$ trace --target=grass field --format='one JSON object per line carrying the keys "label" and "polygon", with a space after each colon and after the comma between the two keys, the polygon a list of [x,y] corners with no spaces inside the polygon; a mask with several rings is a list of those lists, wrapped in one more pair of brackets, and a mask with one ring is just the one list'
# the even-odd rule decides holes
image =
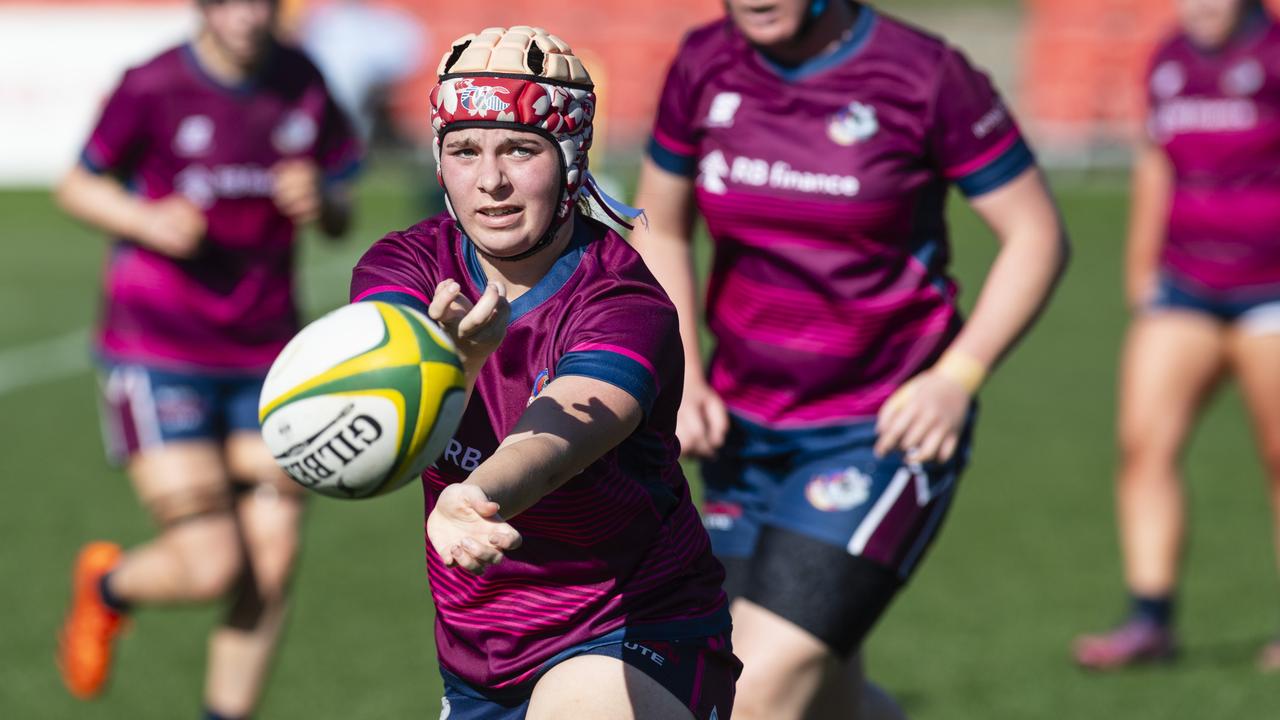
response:
{"label": "grass field", "polygon": [[[1251,668],[1254,650],[1279,626],[1280,610],[1261,478],[1239,400],[1231,389],[1209,410],[1189,454],[1194,533],[1181,609],[1186,653],[1172,668],[1090,677],[1068,665],[1066,647],[1073,633],[1112,622],[1122,608],[1111,509],[1113,364],[1126,316],[1120,304],[1118,267],[1125,201],[1119,182],[1105,178],[1060,182],[1060,199],[1075,241],[1076,255],[1065,284],[1039,328],[985,390],[975,458],[938,546],[870,643],[867,660],[872,673],[920,719],[1126,718],[1274,718],[1280,714],[1280,678],[1260,676]],[[102,537],[135,544],[152,531],[121,474],[103,463],[95,413],[94,384],[76,334],[95,314],[102,241],[59,215],[44,193],[0,192],[0,466],[10,499],[0,503],[0,608],[0,718],[26,720],[90,718],[193,719],[199,708],[204,632],[217,615],[212,609],[151,610],[140,614],[120,647],[117,681],[103,700],[84,706],[69,699],[58,684],[52,661],[53,635],[66,601],[68,564],[82,541]],[[439,685],[432,647],[432,615],[424,575],[419,490],[411,489],[377,501],[350,504],[319,499],[311,507],[292,622],[260,717],[272,720],[435,718]],[[344,246],[306,245],[303,297],[312,315],[343,301],[349,264],[381,232],[413,222],[419,178],[383,171],[363,186],[359,229]],[[959,202],[954,212],[955,242],[969,302],[994,244]],[[44,370],[52,379],[23,387],[11,386]],[[21,355],[15,349],[60,338],[64,340]]]}

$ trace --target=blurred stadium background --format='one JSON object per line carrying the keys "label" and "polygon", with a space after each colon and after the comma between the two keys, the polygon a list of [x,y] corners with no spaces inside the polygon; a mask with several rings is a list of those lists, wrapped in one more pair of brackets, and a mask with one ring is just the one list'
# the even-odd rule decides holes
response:
{"label": "blurred stadium background", "polygon": [[[1144,56],[1170,24],[1173,0],[885,0],[877,5],[946,35],[989,70],[1017,109],[1049,166],[1077,250],[1068,277],[1043,323],[983,393],[984,415],[972,469],[934,555],[870,642],[867,665],[916,718],[1280,718],[1280,680],[1253,671],[1253,652],[1280,624],[1280,604],[1264,491],[1243,409],[1233,389],[1221,395],[1202,423],[1188,454],[1193,538],[1181,608],[1185,654],[1175,667],[1090,677],[1070,666],[1066,650],[1073,633],[1104,626],[1123,611],[1111,509],[1113,367],[1126,317],[1120,294],[1127,144],[1137,128]],[[81,541],[102,536],[136,543],[150,529],[122,474],[102,461],[87,344],[106,242],[57,213],[46,188],[73,160],[101,101],[124,67],[183,37],[194,23],[189,0],[0,0],[0,439],[0,466],[9,499],[0,502],[0,718],[183,718],[197,715],[204,653],[200,624],[213,621],[215,609],[146,611],[122,644],[115,687],[100,702],[79,706],[61,690],[52,664],[53,633],[66,603],[69,562]],[[387,0],[367,4],[396,12],[422,29],[409,75],[380,92],[373,155],[360,187],[359,224],[346,243],[330,245],[309,237],[302,256],[304,307],[312,317],[344,301],[349,267],[367,245],[387,230],[411,224],[433,208],[434,174],[421,148],[426,133],[425,97],[439,53],[453,36],[487,25],[526,23],[547,26],[590,56],[597,80],[607,83],[601,144],[593,158],[624,191],[629,185],[667,61],[684,29],[720,13],[718,0],[593,0],[586,2]],[[434,718],[439,687],[432,645],[431,609],[425,586],[419,491],[407,490],[383,500],[350,504],[318,499],[311,507],[292,623],[260,718]],[[972,295],[995,247],[974,216],[957,201],[952,210],[958,274]],[[283,0],[285,32],[300,36],[321,2]]]}

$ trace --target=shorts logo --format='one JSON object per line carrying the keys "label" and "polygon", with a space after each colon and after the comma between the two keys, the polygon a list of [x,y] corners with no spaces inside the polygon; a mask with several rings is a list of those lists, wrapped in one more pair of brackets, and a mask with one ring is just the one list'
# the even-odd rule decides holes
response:
{"label": "shorts logo", "polygon": [[706,120],[707,127],[731,127],[737,110],[741,103],[741,95],[733,92],[721,92],[715,96],[710,106]]}
{"label": "shorts logo", "polygon": [[498,95],[510,95],[510,90],[497,86],[477,86],[468,81],[467,85],[459,90],[459,98],[461,106],[472,116],[503,112],[510,108],[510,104],[501,100]]}
{"label": "shorts logo", "polygon": [[879,128],[874,107],[855,101],[833,115],[828,122],[827,132],[830,139],[838,145],[850,146],[868,139],[875,135]]}
{"label": "shorts logo", "polygon": [[535,378],[527,404],[530,405],[534,400],[543,390],[550,381],[550,376],[549,369],[543,369]]}
{"label": "shorts logo", "polygon": [[272,135],[272,143],[276,150],[282,154],[289,155],[300,153],[310,149],[318,136],[318,128],[314,119],[302,110],[293,110],[275,130]]}
{"label": "shorts logo", "polygon": [[806,486],[805,495],[809,503],[817,509],[826,512],[846,511],[864,503],[870,498],[871,477],[853,467],[814,476]]}
{"label": "shorts logo", "polygon": [[183,119],[178,127],[173,140],[173,149],[176,154],[185,157],[194,157],[207,153],[211,146],[214,132],[214,122],[206,115],[192,115]]}
{"label": "shorts logo", "polygon": [[1263,86],[1266,77],[1264,69],[1256,59],[1250,58],[1237,63],[1225,72],[1221,78],[1220,86],[1224,93],[1241,97],[1253,95]]}

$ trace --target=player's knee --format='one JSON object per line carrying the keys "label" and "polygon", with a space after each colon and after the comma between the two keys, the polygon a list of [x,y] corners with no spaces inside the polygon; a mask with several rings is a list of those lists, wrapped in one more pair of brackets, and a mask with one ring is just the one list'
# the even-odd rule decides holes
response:
{"label": "player's knee", "polygon": [[[1170,466],[1175,464],[1179,449],[1177,441],[1167,433],[1153,432],[1149,426],[1145,428],[1127,423],[1121,427],[1118,440],[1118,449],[1120,461],[1124,468],[1137,470]],[[1128,474],[1125,478],[1132,477],[1135,481],[1145,476]]]}
{"label": "player's knee", "polygon": [[1280,436],[1268,438],[1262,442],[1261,457],[1265,471],[1273,489],[1280,490]]}
{"label": "player's knee", "polygon": [[225,597],[241,582],[245,568],[243,560],[238,551],[230,552],[219,550],[198,556],[185,558],[188,591],[192,599],[204,601],[214,600]]}

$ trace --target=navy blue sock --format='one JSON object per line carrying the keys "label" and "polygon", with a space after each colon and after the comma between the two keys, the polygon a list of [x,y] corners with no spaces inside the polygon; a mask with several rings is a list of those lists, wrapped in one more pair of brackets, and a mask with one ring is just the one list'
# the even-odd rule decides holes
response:
{"label": "navy blue sock", "polygon": [[203,711],[202,720],[248,720],[248,717],[232,716],[220,714],[206,707]]}
{"label": "navy blue sock", "polygon": [[1161,627],[1169,627],[1172,622],[1174,602],[1171,595],[1157,596],[1147,596],[1131,595],[1131,617],[1146,621]]}
{"label": "navy blue sock", "polygon": [[113,573],[109,572],[102,575],[99,581],[98,588],[100,597],[102,601],[107,607],[120,614],[127,614],[131,609],[131,605],[111,591],[109,583],[109,579]]}

